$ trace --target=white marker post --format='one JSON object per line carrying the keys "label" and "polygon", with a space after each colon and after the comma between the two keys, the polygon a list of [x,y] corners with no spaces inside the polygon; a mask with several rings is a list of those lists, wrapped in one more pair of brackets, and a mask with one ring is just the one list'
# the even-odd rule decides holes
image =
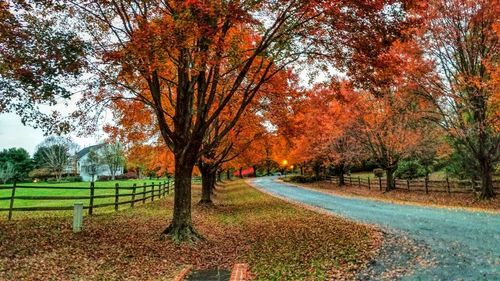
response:
{"label": "white marker post", "polygon": [[82,227],[83,221],[83,203],[79,202],[74,204],[73,224],[73,232],[76,233],[80,232]]}

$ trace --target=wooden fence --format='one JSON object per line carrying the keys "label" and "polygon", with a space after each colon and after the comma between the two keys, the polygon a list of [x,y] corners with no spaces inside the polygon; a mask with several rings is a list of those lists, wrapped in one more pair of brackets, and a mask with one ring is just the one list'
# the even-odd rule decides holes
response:
{"label": "wooden fence", "polygon": [[[435,180],[419,179],[409,180],[395,179],[395,189],[401,190],[425,192],[427,194],[430,192],[461,193],[470,193],[479,191],[479,183],[470,181],[456,180],[450,180],[447,178],[444,180]],[[345,176],[344,179],[346,186],[356,186],[360,188],[365,187],[363,188],[372,189],[385,190],[386,183],[387,179],[377,178],[368,178]],[[327,176],[325,180],[331,183],[339,184],[339,176]],[[500,190],[500,180],[493,180],[494,190]]]}
{"label": "wooden fence", "polygon": [[[94,209],[113,206],[116,212],[120,205],[130,204],[130,207],[134,207],[135,203],[140,202],[144,203],[151,202],[162,197],[166,197],[169,193],[174,191],[173,186],[173,180],[168,179],[163,182],[139,185],[135,184],[130,187],[120,187],[118,183],[113,187],[96,187],[94,183],[90,183],[89,187],[74,187],[52,186],[40,186],[18,185],[14,184],[13,186],[5,187],[0,186],[0,190],[11,190],[11,195],[7,197],[0,197],[0,201],[9,200],[9,208],[0,208],[0,212],[4,211],[8,211],[8,219],[11,220],[14,211],[52,211],[71,210],[75,207],[73,205],[61,206],[40,206],[14,207],[15,200],[50,201],[87,200],[89,204],[84,204],[84,209],[88,210],[89,215],[94,214]],[[57,190],[88,190],[89,195],[83,196],[60,196],[24,195],[20,196],[15,193],[21,189],[34,189]],[[96,204],[94,199],[110,199],[113,202]],[[115,190],[109,194],[95,195],[98,190]],[[127,201],[121,201],[120,198],[129,197]]]}

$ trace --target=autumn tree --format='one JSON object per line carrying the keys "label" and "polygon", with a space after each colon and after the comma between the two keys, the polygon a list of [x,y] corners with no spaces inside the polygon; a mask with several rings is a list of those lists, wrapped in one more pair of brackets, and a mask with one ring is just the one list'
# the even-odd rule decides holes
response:
{"label": "autumn tree", "polygon": [[292,138],[294,145],[293,153],[295,158],[300,162],[305,163],[310,163],[318,169],[329,165],[333,165],[337,171],[339,178],[339,184],[344,185],[344,174],[354,165],[359,163],[365,155],[357,138],[349,128],[357,117],[359,94],[353,91],[347,82],[341,82],[333,81],[328,84],[321,84],[317,85],[306,94],[305,98],[297,109],[293,119],[294,127],[292,130],[299,130],[303,133]]}
{"label": "autumn tree", "polygon": [[[297,48],[291,48],[289,43],[298,29],[305,30],[310,27],[309,21],[315,16],[307,12],[309,4],[291,0],[284,3],[266,2],[226,2],[210,1],[196,2],[174,1],[155,1],[122,3],[97,1],[92,3],[74,2],[69,9],[82,20],[85,29],[100,36],[92,36],[94,49],[101,60],[103,72],[100,81],[107,81],[96,94],[94,100],[102,102],[118,99],[131,99],[143,102],[154,116],[156,125],[167,146],[171,148],[175,156],[175,193],[173,223],[164,231],[176,240],[190,239],[197,236],[191,224],[191,175],[194,165],[204,152],[200,149],[208,129],[230,102],[235,105],[231,119],[221,129],[222,135],[229,133],[261,86],[286,64],[297,59]],[[222,80],[228,87],[222,92],[220,87]],[[213,145],[204,145],[206,151]],[[117,91],[109,90],[111,84]]]}
{"label": "autumn tree", "polygon": [[495,0],[481,0],[477,1],[465,0],[441,1],[441,0],[429,2],[428,23],[421,43],[428,48],[428,54],[435,59],[436,65],[437,79],[429,79],[421,84],[425,92],[425,96],[439,108],[440,117],[438,122],[447,132],[450,139],[450,143],[460,157],[455,159],[462,162],[461,167],[469,170],[472,177],[481,180],[481,191],[480,198],[489,198],[495,195],[491,178],[496,164],[500,162],[500,145],[499,114],[498,67],[499,53],[498,14],[500,10],[500,3]]}

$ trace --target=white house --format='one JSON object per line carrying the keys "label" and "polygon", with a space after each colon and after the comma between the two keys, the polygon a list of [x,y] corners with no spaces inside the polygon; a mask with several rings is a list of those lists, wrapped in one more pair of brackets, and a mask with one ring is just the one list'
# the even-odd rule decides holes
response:
{"label": "white house", "polygon": [[[91,150],[93,150],[100,154],[99,150],[103,148],[106,144],[100,144],[96,145],[90,146],[81,150],[76,154],[77,164],[77,172],[81,177],[83,181],[92,181],[92,166],[89,162],[88,155]],[[109,166],[100,162],[95,168],[94,180],[96,180],[101,176],[111,176],[111,172]],[[122,175],[124,171],[123,165],[116,169],[115,176]]]}

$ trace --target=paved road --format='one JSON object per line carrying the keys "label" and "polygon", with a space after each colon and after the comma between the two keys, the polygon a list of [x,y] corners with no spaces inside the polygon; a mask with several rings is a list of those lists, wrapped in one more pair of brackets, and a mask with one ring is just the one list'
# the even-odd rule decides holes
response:
{"label": "paved road", "polygon": [[275,181],[275,176],[253,179],[253,185],[276,195],[313,206],[322,208],[347,218],[377,225],[385,228],[404,232],[410,238],[426,246],[430,250],[429,255],[435,260],[435,264],[430,266],[417,268],[410,276],[404,276],[402,280],[500,280],[500,215],[487,213],[393,204],[366,199],[356,199],[326,194],[298,187]]}

